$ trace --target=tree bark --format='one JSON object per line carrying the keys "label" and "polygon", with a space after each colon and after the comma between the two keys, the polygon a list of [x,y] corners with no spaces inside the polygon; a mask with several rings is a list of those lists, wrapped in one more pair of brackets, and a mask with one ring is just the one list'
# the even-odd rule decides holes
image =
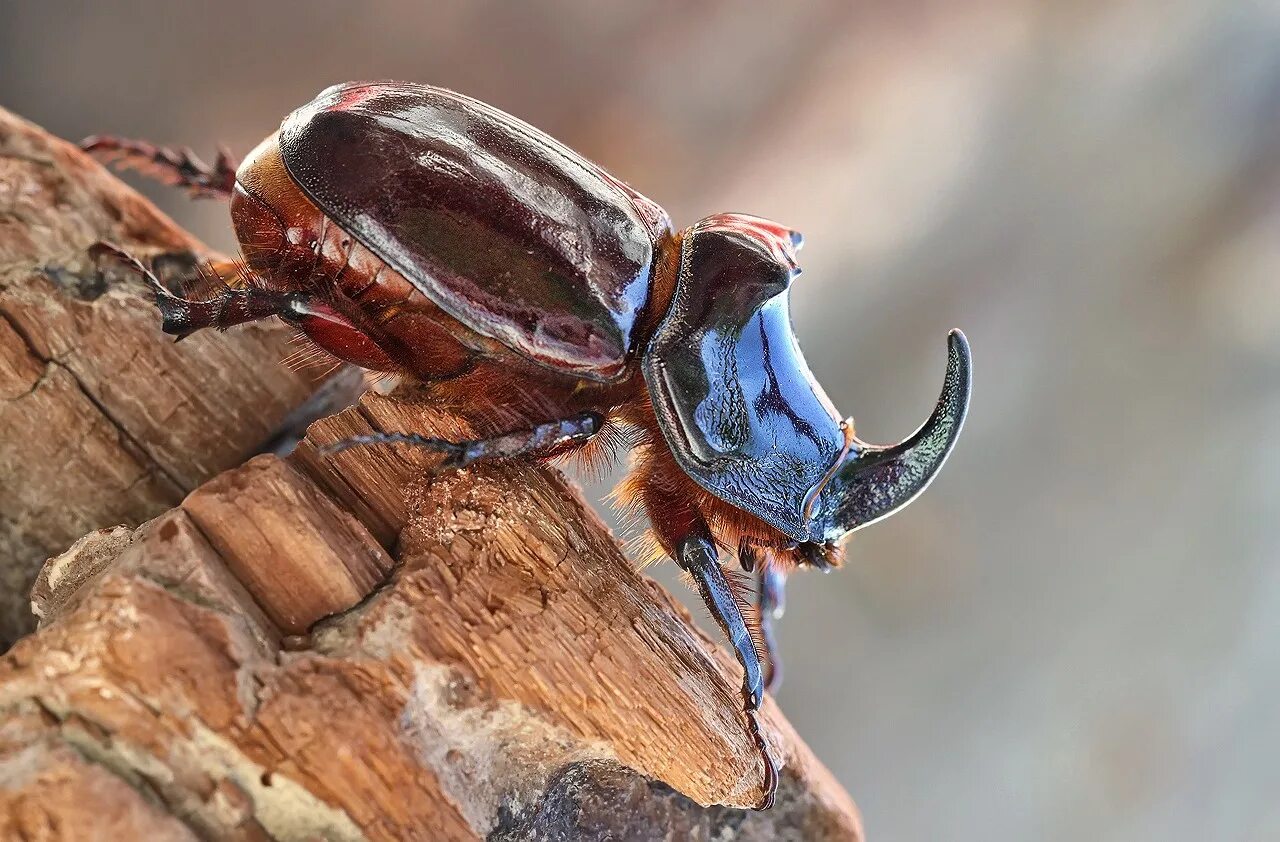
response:
{"label": "tree bark", "polygon": [[145,288],[133,278],[94,265],[85,252],[97,240],[111,241],[139,255],[190,266],[210,256],[209,250],[74,147],[0,108],[0,648],[33,627],[26,597],[42,562],[91,529],[122,523],[134,526],[172,506],[201,481],[240,462],[269,442],[290,416],[317,388],[317,378],[273,364],[289,353],[289,329],[279,324],[255,325],[224,336],[195,337],[178,344],[160,339]]}
{"label": "tree bark", "polygon": [[[766,814],[739,809],[760,800],[764,769],[744,725],[737,663],[700,633],[663,589],[637,572],[602,523],[554,467],[533,464],[491,465],[434,476],[428,455],[397,448],[364,448],[325,458],[316,447],[357,433],[398,429],[456,438],[470,433],[462,423],[405,392],[389,397],[366,395],[358,405],[314,424],[292,456],[260,455],[197,486],[176,508],[131,527],[203,475],[237,456],[235,442],[192,426],[181,440],[158,416],[138,410],[129,450],[158,488],[117,519],[130,525],[94,531],[43,567],[31,598],[41,626],[0,660],[0,837],[20,839],[804,839],[861,839],[858,816],[850,800],[768,700],[763,715],[766,734],[785,763],[777,806]],[[254,330],[214,337],[196,360],[176,361],[135,294],[114,288],[98,297],[124,299],[106,311],[79,311],[84,322],[103,315],[101,352],[181,366],[170,383],[144,378],[111,384],[112,405],[132,407],[144,400],[205,401],[188,393],[192,377],[211,389],[269,383],[274,358],[263,349],[218,352],[221,343],[254,341]],[[0,298],[8,325],[20,324],[30,394],[73,364],[35,353],[28,337],[54,334],[68,306],[46,273]],[[127,243],[196,249],[131,193]],[[46,433],[65,439],[62,471],[90,479],[88,437],[63,435],[60,416],[46,415]],[[86,509],[42,538],[54,542],[74,524],[109,525],[118,508]],[[33,500],[47,475],[32,461],[12,495]],[[119,452],[125,450],[119,410],[96,422]],[[264,437],[286,409],[278,398],[274,413],[250,414]],[[20,458],[21,442],[5,425],[5,459]],[[94,377],[80,373],[67,388],[82,397]],[[102,370],[72,355],[83,373]],[[61,508],[57,497],[42,497],[44,509]],[[44,261],[34,247],[26,266]]]}

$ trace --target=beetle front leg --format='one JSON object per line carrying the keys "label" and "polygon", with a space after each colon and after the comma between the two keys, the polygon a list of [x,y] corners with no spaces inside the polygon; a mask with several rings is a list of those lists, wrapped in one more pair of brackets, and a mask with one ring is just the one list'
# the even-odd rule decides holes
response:
{"label": "beetle front leg", "polygon": [[757,583],[757,601],[762,639],[767,651],[767,665],[765,675],[765,685],[768,692],[774,693],[781,684],[782,674],[782,666],[773,624],[782,618],[785,606],[784,598],[785,594],[786,572],[775,563],[766,563],[759,568]]}
{"label": "beetle front leg", "polygon": [[732,646],[744,673],[742,692],[750,733],[763,758],[765,769],[764,797],[756,809],[765,810],[773,806],[779,782],[779,766],[762,734],[758,713],[764,694],[764,680],[758,651],[749,631],[738,600],[726,577],[709,534],[704,525],[682,540],[677,547],[676,559],[681,568],[691,575],[703,600]]}
{"label": "beetle front leg", "polygon": [[773,625],[774,621],[781,618],[783,613],[786,572],[748,537],[740,542],[738,553],[739,563],[745,572],[755,574],[757,590],[757,605],[760,628],[760,639],[764,649],[764,684],[768,693],[775,692],[781,681],[782,668]]}
{"label": "beetle front leg", "polygon": [[81,148],[104,163],[113,164],[121,169],[132,169],[168,185],[187,188],[195,198],[230,198],[235,184],[237,163],[228,150],[220,147],[217,158],[212,166],[205,163],[188,148],[173,148],[155,145],[145,141],[124,139],[113,136],[94,135],[81,142]]}

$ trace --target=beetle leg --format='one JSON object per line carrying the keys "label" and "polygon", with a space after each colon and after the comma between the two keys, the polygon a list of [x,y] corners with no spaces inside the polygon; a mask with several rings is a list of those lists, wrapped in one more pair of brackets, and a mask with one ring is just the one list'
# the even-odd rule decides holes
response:
{"label": "beetle leg", "polygon": [[766,689],[772,694],[781,685],[782,665],[774,629],[774,622],[782,618],[785,606],[784,598],[785,594],[786,573],[779,565],[772,563],[761,564],[758,576],[758,605],[761,636],[766,649],[767,663],[764,681]]}
{"label": "beetle leg", "polygon": [[780,684],[781,665],[772,622],[782,617],[786,573],[759,551],[749,538],[745,538],[739,543],[738,558],[740,565],[745,572],[755,574],[757,589],[757,604],[764,660],[763,666],[765,687],[768,692],[773,693]]}
{"label": "beetle leg", "polygon": [[692,576],[701,597],[732,646],[744,673],[742,692],[745,712],[751,735],[763,758],[765,770],[764,796],[757,809],[768,809],[773,806],[779,782],[779,766],[762,734],[758,714],[764,692],[764,681],[756,645],[750,634],[738,600],[721,568],[715,547],[706,529],[702,526],[679,543],[676,555],[677,563]]}
{"label": "beetle leg", "polygon": [[[233,270],[226,268],[230,264],[211,265],[212,273],[207,279],[220,282],[209,298],[192,299],[174,294],[143,263],[117,247],[100,242],[90,248],[91,257],[107,256],[120,261],[142,277],[151,288],[163,319],[162,330],[181,339],[203,328],[225,329],[237,325],[276,316],[297,327],[322,350],[339,360],[375,371],[395,371],[399,368],[387,349],[396,345],[360,309],[338,295],[322,296],[300,291],[283,291],[271,289],[240,265]],[[226,282],[238,274],[247,282],[233,287]]]}
{"label": "beetle leg", "polygon": [[233,287],[223,283],[213,296],[205,300],[192,300],[173,294],[142,261],[124,251],[107,243],[99,242],[90,248],[90,256],[96,258],[107,256],[120,261],[139,275],[151,289],[163,319],[162,330],[181,339],[200,329],[211,327],[220,329],[277,315],[288,315],[299,299],[299,294],[281,292],[252,285]]}
{"label": "beetle leg", "polygon": [[602,428],[605,419],[598,413],[584,412],[569,418],[545,423],[489,438],[456,442],[409,433],[378,433],[347,438],[324,447],[322,453],[329,455],[357,446],[397,443],[403,443],[443,453],[445,457],[437,470],[464,468],[482,460],[505,459],[534,454],[542,455],[555,450],[585,442]]}
{"label": "beetle leg", "polygon": [[214,165],[208,165],[187,148],[173,148],[154,145],[145,141],[123,139],[114,136],[94,135],[81,142],[81,148],[103,162],[112,164],[121,169],[132,169],[168,185],[186,188],[195,198],[227,198],[231,196],[235,182],[237,162],[227,149],[220,147]]}

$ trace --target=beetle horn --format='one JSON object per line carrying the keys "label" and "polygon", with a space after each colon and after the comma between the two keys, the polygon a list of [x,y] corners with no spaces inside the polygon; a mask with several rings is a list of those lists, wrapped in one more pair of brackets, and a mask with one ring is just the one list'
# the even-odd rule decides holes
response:
{"label": "beetle horn", "polygon": [[962,332],[953,329],[948,336],[948,365],[941,394],[929,419],[911,436],[899,444],[888,446],[869,445],[852,436],[849,450],[822,495],[827,541],[837,541],[846,534],[890,515],[907,505],[923,492],[944,464],[960,433],[968,408],[971,386],[971,360],[968,342]]}

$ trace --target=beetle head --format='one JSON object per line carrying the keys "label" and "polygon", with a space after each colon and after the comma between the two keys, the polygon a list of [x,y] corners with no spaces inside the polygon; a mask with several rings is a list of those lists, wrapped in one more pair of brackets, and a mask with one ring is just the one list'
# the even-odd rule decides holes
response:
{"label": "beetle head", "polygon": [[835,546],[844,535],[895,512],[923,491],[949,455],[967,410],[970,383],[968,344],[958,330],[950,336],[948,372],[936,411],[918,432],[897,446],[879,447],[857,440],[850,423],[842,421],[805,363],[791,325],[787,300],[801,238],[788,228],[758,217],[735,213],[710,216],[694,225],[684,236],[678,283],[671,304],[649,343],[642,364],[658,425],[679,467],[706,491],[777,530],[798,545]]}
{"label": "beetle head", "polygon": [[953,329],[948,338],[948,365],[941,394],[931,416],[914,434],[898,444],[889,446],[870,445],[855,438],[850,421],[844,424],[849,447],[830,479],[822,489],[814,515],[818,529],[827,542],[836,543],[847,534],[893,514],[916,498],[929,484],[947,459],[961,430],[968,408],[971,384],[971,363],[969,346],[962,332]]}

